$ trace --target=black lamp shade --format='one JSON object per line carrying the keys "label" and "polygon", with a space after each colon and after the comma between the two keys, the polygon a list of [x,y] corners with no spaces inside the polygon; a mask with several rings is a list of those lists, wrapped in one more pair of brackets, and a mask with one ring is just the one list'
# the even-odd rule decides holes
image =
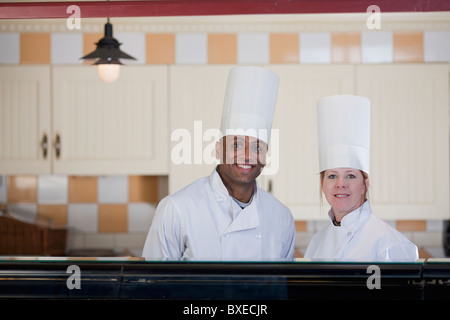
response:
{"label": "black lamp shade", "polygon": [[108,18],[108,22],[105,24],[104,31],[105,36],[96,43],[96,50],[80,58],[85,60],[94,59],[98,59],[95,64],[121,64],[118,59],[129,59],[136,60],[135,58],[120,50],[119,48],[121,44],[112,36],[112,24],[110,24]]}

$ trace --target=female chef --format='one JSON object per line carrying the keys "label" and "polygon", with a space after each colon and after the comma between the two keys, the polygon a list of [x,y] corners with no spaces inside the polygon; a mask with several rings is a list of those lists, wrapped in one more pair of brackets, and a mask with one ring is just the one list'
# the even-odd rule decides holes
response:
{"label": "female chef", "polygon": [[317,106],[319,149],[319,159],[321,190],[331,207],[329,213],[330,221],[327,226],[314,235],[307,248],[305,257],[315,260],[323,260],[412,262],[419,258],[417,247],[398,231],[387,224],[373,214],[367,195],[369,184],[370,132],[370,101],[363,97],[348,95],[338,95],[324,98],[319,100]]}
{"label": "female chef", "polygon": [[223,137],[216,143],[216,155],[220,162],[210,175],[199,179],[163,199],[158,206],[144,246],[142,255],[148,259],[172,259],[187,258],[191,259],[250,260],[275,259],[292,259],[294,255],[295,237],[295,225],[290,210],[271,195],[258,187],[255,181],[265,165],[265,160],[276,103],[279,78],[275,73],[260,67],[244,66],[233,68],[230,72],[228,79],[222,115],[221,130]]}

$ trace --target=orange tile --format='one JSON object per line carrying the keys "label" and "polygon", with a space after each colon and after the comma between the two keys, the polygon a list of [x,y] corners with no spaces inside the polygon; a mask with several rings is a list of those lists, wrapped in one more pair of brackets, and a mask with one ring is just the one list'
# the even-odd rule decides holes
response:
{"label": "orange tile", "polygon": [[38,209],[37,216],[38,220],[46,220],[50,219],[50,225],[54,227],[57,226],[61,227],[63,226],[67,226],[67,205],[38,205]]}
{"label": "orange tile", "polygon": [[413,33],[400,33],[394,32],[393,39],[393,54],[394,62],[423,62],[424,58],[423,39],[423,32]]}
{"label": "orange tile", "polygon": [[156,203],[158,200],[158,176],[129,176],[129,202],[145,202]]}
{"label": "orange tile", "polygon": [[171,64],[175,63],[175,34],[146,34],[146,64]]}
{"label": "orange tile", "polygon": [[426,220],[399,220],[397,221],[396,222],[396,226],[397,230],[402,231],[426,231]]}
{"label": "orange tile", "polygon": [[50,33],[20,33],[20,64],[50,64],[51,58],[51,40]]}
{"label": "orange tile", "polygon": [[98,204],[98,232],[128,232],[127,204]]}
{"label": "orange tile", "polygon": [[298,34],[270,34],[270,63],[299,63],[299,38]]}
{"label": "orange tile", "polygon": [[[84,33],[83,36],[83,56],[95,50],[96,48],[96,44],[100,39],[104,37],[104,33]],[[84,63],[82,64],[91,64],[95,61],[93,60],[87,60],[82,62]]]}
{"label": "orange tile", "polygon": [[69,203],[96,203],[98,198],[97,177],[72,176],[68,176],[68,199]]}
{"label": "orange tile", "polygon": [[237,38],[236,34],[208,34],[208,63],[215,64],[235,64],[237,61]]}
{"label": "orange tile", "polygon": [[18,176],[7,176],[7,203],[37,203],[37,176],[33,175],[25,176],[16,175]]}
{"label": "orange tile", "polygon": [[361,63],[361,37],[359,33],[331,33],[331,61],[334,63]]}
{"label": "orange tile", "polygon": [[307,222],[305,221],[300,221],[296,220],[295,223],[295,227],[296,231],[306,231],[307,229]]}

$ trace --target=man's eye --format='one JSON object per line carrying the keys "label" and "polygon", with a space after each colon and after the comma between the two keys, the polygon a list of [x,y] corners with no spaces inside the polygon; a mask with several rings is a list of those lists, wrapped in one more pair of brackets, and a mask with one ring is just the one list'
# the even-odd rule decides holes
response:
{"label": "man's eye", "polygon": [[235,149],[243,147],[242,146],[242,144],[238,143],[234,143],[233,146]]}

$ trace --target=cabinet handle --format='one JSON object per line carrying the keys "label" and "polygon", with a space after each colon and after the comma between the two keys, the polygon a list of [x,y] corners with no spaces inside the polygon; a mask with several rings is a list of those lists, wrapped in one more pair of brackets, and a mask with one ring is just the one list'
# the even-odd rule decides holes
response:
{"label": "cabinet handle", "polygon": [[270,193],[272,193],[272,180],[269,180],[268,183],[268,188],[267,192]]}
{"label": "cabinet handle", "polygon": [[43,153],[43,158],[46,159],[48,154],[48,138],[46,133],[44,133],[41,143],[41,145]]}
{"label": "cabinet handle", "polygon": [[60,137],[59,133],[57,133],[55,138],[55,142],[54,145],[55,149],[56,159],[59,159],[61,154],[61,144]]}

